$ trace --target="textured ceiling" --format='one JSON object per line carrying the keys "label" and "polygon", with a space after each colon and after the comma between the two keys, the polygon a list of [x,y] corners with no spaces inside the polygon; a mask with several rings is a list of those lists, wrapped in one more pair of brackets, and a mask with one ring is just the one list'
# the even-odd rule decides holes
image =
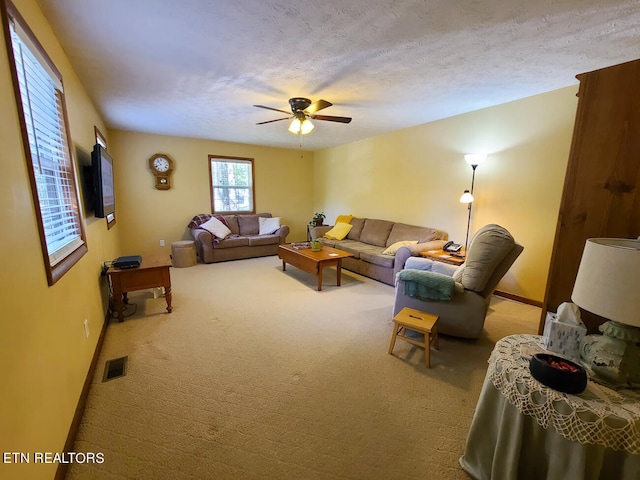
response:
{"label": "textured ceiling", "polygon": [[615,0],[221,0],[38,0],[84,85],[111,128],[299,149],[300,138],[288,132],[286,120],[259,126],[255,123],[283,117],[279,113],[253,107],[255,103],[289,111],[288,98],[299,96],[327,100],[335,104],[319,113],[354,117],[351,125],[316,121],[316,130],[302,138],[302,148],[312,150],[341,144],[577,84],[576,74],[640,58],[640,1]]}

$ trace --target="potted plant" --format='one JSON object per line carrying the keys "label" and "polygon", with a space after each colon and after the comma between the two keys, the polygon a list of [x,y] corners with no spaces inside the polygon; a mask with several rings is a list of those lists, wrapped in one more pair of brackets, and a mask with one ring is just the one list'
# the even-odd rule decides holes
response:
{"label": "potted plant", "polygon": [[310,223],[315,226],[320,226],[322,225],[325,218],[325,214],[322,212],[318,213],[315,213],[311,222]]}

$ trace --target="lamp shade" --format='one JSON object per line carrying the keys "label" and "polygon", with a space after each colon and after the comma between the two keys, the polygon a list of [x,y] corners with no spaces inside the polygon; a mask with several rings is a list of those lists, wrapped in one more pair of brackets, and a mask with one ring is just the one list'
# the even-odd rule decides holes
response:
{"label": "lamp shade", "polygon": [[487,156],[486,154],[466,154],[464,157],[466,162],[470,165],[475,166],[479,165],[480,164],[486,160]]}
{"label": "lamp shade", "polygon": [[310,120],[306,119],[304,121],[303,119],[300,129],[300,133],[304,135],[309,133],[314,129],[314,125],[313,124]]}
{"label": "lamp shade", "polygon": [[300,132],[301,126],[301,122],[298,118],[294,118],[291,123],[288,129],[291,133],[297,134]]}
{"label": "lamp shade", "polygon": [[460,199],[460,203],[470,203],[474,201],[474,197],[473,196],[469,191],[470,190],[465,190],[463,194]]}
{"label": "lamp shade", "polygon": [[587,239],[571,297],[572,301],[582,308],[588,311],[613,321],[633,326],[640,327],[640,240],[604,238]]}

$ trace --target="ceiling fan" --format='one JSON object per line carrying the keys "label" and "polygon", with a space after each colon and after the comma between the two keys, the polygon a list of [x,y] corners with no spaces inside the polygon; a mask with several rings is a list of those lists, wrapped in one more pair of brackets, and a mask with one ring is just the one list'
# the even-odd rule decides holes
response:
{"label": "ceiling fan", "polygon": [[280,118],[263,122],[258,122],[257,125],[292,119],[292,121],[289,127],[289,131],[296,134],[305,134],[309,133],[313,130],[314,126],[310,119],[336,122],[343,123],[350,123],[353,118],[347,117],[321,115],[316,115],[317,111],[330,107],[332,103],[322,99],[313,103],[307,98],[296,97],[288,100],[291,107],[291,114],[286,111],[266,106],[258,105],[253,106],[287,114],[287,117]]}

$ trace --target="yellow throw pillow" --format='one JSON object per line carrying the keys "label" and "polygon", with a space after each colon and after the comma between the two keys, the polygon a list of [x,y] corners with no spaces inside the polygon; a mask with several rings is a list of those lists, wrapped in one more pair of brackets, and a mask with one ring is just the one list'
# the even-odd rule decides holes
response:
{"label": "yellow throw pillow", "polygon": [[396,242],[383,251],[383,254],[388,255],[395,255],[398,249],[405,246],[414,245],[418,243],[417,239],[416,241],[400,241]]}
{"label": "yellow throw pillow", "polygon": [[329,230],[329,231],[325,233],[324,238],[336,240],[343,240],[347,235],[353,226],[351,224],[342,222],[337,222],[334,227]]}
{"label": "yellow throw pillow", "polygon": [[336,220],[334,224],[340,223],[344,223],[349,224],[351,220],[354,217],[351,215],[339,215]]}

